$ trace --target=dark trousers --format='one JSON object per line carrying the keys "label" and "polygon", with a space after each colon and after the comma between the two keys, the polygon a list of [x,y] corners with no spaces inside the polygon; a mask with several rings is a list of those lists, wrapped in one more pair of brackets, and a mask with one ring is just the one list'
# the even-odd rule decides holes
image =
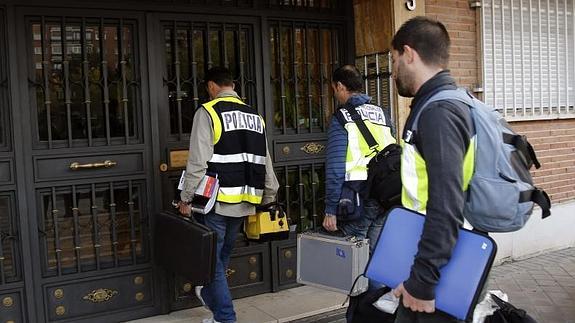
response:
{"label": "dark trousers", "polygon": [[437,311],[433,313],[428,313],[414,312],[404,307],[401,301],[397,309],[395,323],[461,323],[465,322],[460,320],[459,320],[452,316],[441,312]]}

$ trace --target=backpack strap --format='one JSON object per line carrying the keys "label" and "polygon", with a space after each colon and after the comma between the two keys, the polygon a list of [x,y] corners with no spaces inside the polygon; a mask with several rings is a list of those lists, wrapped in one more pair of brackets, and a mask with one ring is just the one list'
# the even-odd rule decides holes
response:
{"label": "backpack strap", "polygon": [[541,166],[537,158],[534,150],[531,144],[527,141],[525,136],[514,134],[507,133],[503,133],[503,141],[508,144],[513,145],[517,150],[521,152],[525,159],[527,163],[528,169],[533,165],[535,165],[536,169],[539,169]]}
{"label": "backpack strap", "polygon": [[538,205],[542,210],[542,217],[543,219],[547,218],[551,214],[550,210],[551,206],[550,198],[546,192],[537,188],[533,188],[535,189],[521,192],[520,191],[519,200],[520,203],[524,202],[528,202],[530,201]]}
{"label": "backpack strap", "polygon": [[438,101],[447,100],[456,100],[473,107],[475,98],[463,88],[459,88],[456,90],[443,90],[438,92],[425,101],[422,106],[417,112],[414,117],[412,124],[411,131],[417,131],[418,126],[417,125],[420,117],[424,110],[425,110],[429,107],[430,103]]}
{"label": "backpack strap", "polygon": [[[367,127],[361,116],[357,111],[355,107],[347,106],[347,104],[344,108],[349,114],[352,120],[357,126],[359,130],[369,147],[373,151],[378,151],[379,145]],[[346,125],[343,119],[338,117],[338,121],[344,126]]]}

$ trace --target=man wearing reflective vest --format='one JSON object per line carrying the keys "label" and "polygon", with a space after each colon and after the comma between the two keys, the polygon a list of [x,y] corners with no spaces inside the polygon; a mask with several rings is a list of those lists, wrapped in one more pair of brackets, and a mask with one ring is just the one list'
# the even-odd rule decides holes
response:
{"label": "man wearing reflective vest", "polygon": [[402,203],[405,207],[425,214],[425,223],[409,278],[393,291],[402,301],[397,310],[396,323],[419,322],[458,322],[457,318],[435,311],[435,289],[440,277],[440,269],[450,261],[451,254],[458,237],[458,229],[464,224],[463,211],[466,191],[473,173],[475,146],[474,129],[469,106],[456,100],[445,100],[433,102],[419,115],[419,121],[415,117],[426,101],[441,90],[458,88],[455,81],[446,69],[448,65],[450,42],[448,33],[443,23],[424,17],[415,17],[403,24],[394,37],[392,43],[393,77],[400,95],[413,98],[401,141],[403,147],[401,164],[402,184]]}
{"label": "man wearing reflective vest", "polygon": [[[243,223],[244,217],[255,212],[256,205],[274,202],[279,185],[273,170],[272,163],[267,146],[265,127],[262,117],[258,114],[256,109],[243,103],[235,91],[232,76],[228,68],[214,67],[206,72],[205,82],[211,101],[204,104],[195,112],[190,139],[189,156],[181,198],[182,202],[189,202],[202,178],[207,172],[217,174],[220,185],[214,209],[206,215],[196,214],[197,219],[215,231],[217,235],[217,253],[215,277],[209,285],[196,287],[196,295],[214,316],[203,321],[229,323],[237,321],[225,273],[237,235]],[[180,212],[185,215],[190,214],[191,210],[187,203],[180,203]]]}
{"label": "man wearing reflective vest", "polygon": [[[329,231],[341,230],[345,235],[361,238],[369,238],[372,242],[376,241],[383,223],[383,215],[378,204],[375,200],[361,198],[367,178],[367,164],[376,153],[374,149],[381,151],[388,145],[395,142],[392,131],[390,118],[385,114],[381,108],[370,103],[371,98],[362,93],[363,78],[355,66],[345,65],[335,70],[332,77],[332,86],[335,98],[341,106],[335,113],[328,130],[327,156],[326,163],[326,190],[324,228]],[[369,147],[347,109],[355,109],[376,141],[378,147]],[[373,242],[370,247],[374,246]]]}

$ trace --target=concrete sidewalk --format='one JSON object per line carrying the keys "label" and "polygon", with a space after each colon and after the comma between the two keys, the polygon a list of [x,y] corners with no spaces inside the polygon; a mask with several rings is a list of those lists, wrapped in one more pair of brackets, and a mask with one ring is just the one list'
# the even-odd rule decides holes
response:
{"label": "concrete sidewalk", "polygon": [[[528,259],[500,265],[493,268],[488,285],[488,289],[498,289],[508,294],[510,302],[520,308],[524,309],[540,323],[575,323],[575,247],[563,250],[545,253]],[[305,286],[279,292],[254,296],[234,301],[239,323],[275,323],[279,322],[316,323],[345,323],[344,315],[346,310],[341,305],[345,299],[345,295]],[[134,321],[130,323],[166,323],[201,322],[203,318],[209,317],[209,312],[202,308],[195,308],[164,315]]]}
{"label": "concrete sidewalk", "polygon": [[493,268],[488,287],[490,289],[498,289],[508,294],[510,303],[525,310],[540,323],[575,323],[575,247],[548,253],[520,261],[501,265]]}

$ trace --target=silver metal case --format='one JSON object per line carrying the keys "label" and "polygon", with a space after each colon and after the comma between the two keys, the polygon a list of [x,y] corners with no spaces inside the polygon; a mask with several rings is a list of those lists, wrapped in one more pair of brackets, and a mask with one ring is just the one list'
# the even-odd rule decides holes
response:
{"label": "silver metal case", "polygon": [[[297,241],[297,282],[302,284],[314,286],[348,294],[357,277],[363,274],[369,259],[369,239],[356,239],[352,237],[345,238],[329,236],[324,234],[307,232],[299,234]],[[368,287],[368,279],[362,276],[356,282],[351,295],[354,296],[366,291]]]}

